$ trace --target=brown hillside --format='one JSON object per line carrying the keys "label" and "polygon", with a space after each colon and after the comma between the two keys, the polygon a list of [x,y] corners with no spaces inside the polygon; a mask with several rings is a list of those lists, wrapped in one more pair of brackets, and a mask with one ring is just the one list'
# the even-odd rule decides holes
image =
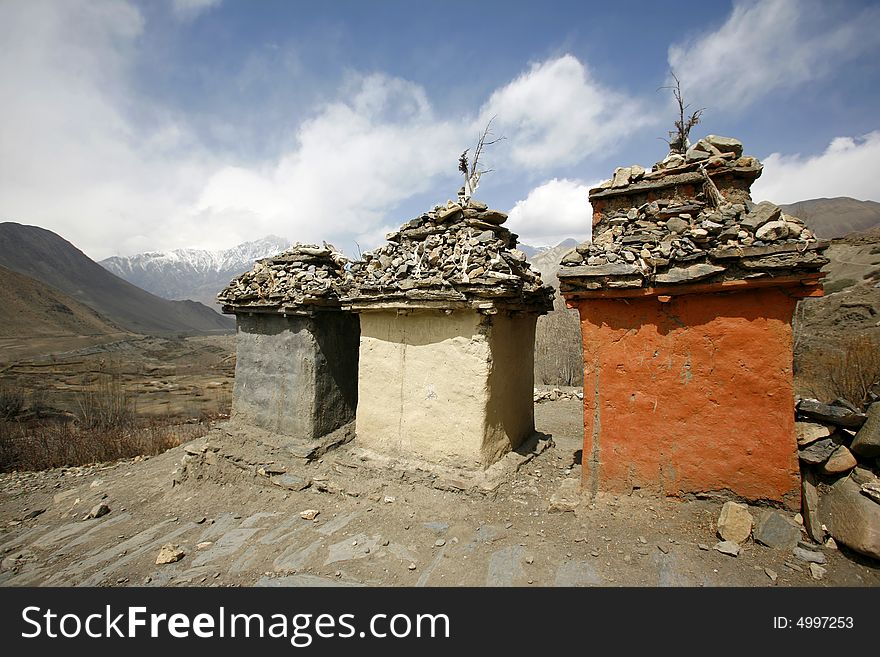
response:
{"label": "brown hillside", "polygon": [[234,331],[234,320],[220,315],[201,303],[190,301],[170,301],[151,294],[114,275],[89,258],[72,244],[53,232],[34,226],[29,226],[4,221],[0,226],[0,265],[38,280],[59,290],[85,304],[129,331],[150,335],[223,333]]}
{"label": "brown hillside", "polygon": [[880,226],[880,203],[873,201],[861,201],[847,197],[837,197],[806,200],[787,205],[780,206],[786,213],[801,218],[820,238],[835,238],[866,230]]}
{"label": "brown hillside", "polygon": [[4,321],[0,323],[0,337],[25,337],[86,336],[115,334],[124,331],[87,306],[57,290],[34,279],[0,266],[0,305],[4,310]]}

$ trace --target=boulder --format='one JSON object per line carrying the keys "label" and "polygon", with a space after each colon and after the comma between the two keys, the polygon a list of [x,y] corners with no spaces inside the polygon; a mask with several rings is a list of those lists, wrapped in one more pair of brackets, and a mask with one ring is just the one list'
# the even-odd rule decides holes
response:
{"label": "boulder", "polygon": [[791,550],[796,546],[801,534],[799,526],[780,512],[773,510],[765,510],[758,518],[753,533],[755,541],[772,548]]}
{"label": "boulder", "polygon": [[856,435],[850,447],[852,451],[861,456],[868,458],[872,458],[880,456],[880,402],[876,402],[871,404],[867,411],[867,419]]}
{"label": "boulder", "polygon": [[868,497],[862,494],[860,485],[848,476],[840,479],[821,497],[819,507],[819,516],[837,543],[841,543],[853,550],[876,559],[880,559],[880,505]]}
{"label": "boulder", "polygon": [[717,524],[719,536],[726,541],[731,541],[740,544],[747,540],[751,533],[752,529],[753,519],[746,505],[728,501],[723,506]]}
{"label": "boulder", "polygon": [[832,453],[828,459],[819,469],[824,474],[840,474],[848,472],[856,466],[857,462],[854,456],[846,446],[840,445]]}
{"label": "boulder", "polygon": [[797,411],[803,415],[823,422],[832,424],[840,427],[858,429],[865,423],[867,416],[865,415],[840,406],[824,404],[814,399],[801,399],[797,405]]}

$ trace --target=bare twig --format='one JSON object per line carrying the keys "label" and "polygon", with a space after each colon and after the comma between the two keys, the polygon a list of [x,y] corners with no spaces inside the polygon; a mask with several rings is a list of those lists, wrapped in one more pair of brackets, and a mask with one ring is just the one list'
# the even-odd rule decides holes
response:
{"label": "bare twig", "polygon": [[487,124],[479,138],[472,159],[468,161],[468,153],[470,149],[466,149],[461,155],[459,159],[459,170],[464,176],[465,180],[465,184],[463,188],[463,200],[470,199],[476,190],[481,176],[492,171],[492,169],[479,169],[479,161],[485,147],[492,145],[507,138],[503,136],[493,139],[488,139],[492,135],[491,130],[491,126],[496,117],[494,115]]}
{"label": "bare twig", "polygon": [[680,81],[673,71],[669,71],[676,84],[660,87],[660,89],[671,89],[679,109],[679,118],[674,123],[675,129],[668,132],[670,139],[666,140],[670,148],[670,152],[684,154],[688,147],[688,139],[690,132],[700,121],[705,108],[701,108],[693,112],[690,116],[686,118],[686,110],[691,106],[684,102],[681,91]]}

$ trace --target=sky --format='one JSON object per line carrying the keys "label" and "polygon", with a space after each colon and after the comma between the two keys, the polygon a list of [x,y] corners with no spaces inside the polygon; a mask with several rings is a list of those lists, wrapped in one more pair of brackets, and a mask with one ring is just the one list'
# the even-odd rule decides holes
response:
{"label": "sky", "polygon": [[300,242],[328,241],[352,256],[383,244],[385,234],[438,203],[454,199],[463,181],[457,167],[459,154],[474,145],[487,123],[498,142],[486,148],[481,163],[492,171],[483,176],[476,197],[511,215],[506,225],[528,245],[549,245],[590,236],[588,188],[611,176],[616,166],[651,165],[664,157],[676,110],[668,85],[674,70],[691,110],[705,108],[691,141],[708,134],[735,136],[765,165],[752,197],[781,203],[839,195],[880,202],[880,3],[854,0],[608,1],[350,0],[0,0],[0,220],[41,226],[64,236],[94,259],[184,247],[220,249],[273,234]]}

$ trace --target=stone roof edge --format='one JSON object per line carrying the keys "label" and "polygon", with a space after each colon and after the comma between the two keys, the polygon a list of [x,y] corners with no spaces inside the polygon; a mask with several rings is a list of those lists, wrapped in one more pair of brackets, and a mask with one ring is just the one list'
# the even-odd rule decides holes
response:
{"label": "stone roof edge", "polygon": [[817,271],[796,275],[774,276],[766,274],[752,278],[743,278],[721,281],[704,281],[656,286],[620,288],[584,289],[574,289],[561,292],[562,296],[569,302],[585,299],[621,299],[655,297],[670,297],[697,294],[726,293],[762,288],[804,288],[795,295],[801,297],[816,297],[825,296],[820,280],[825,277],[826,272]]}
{"label": "stone roof edge", "polygon": [[[676,173],[669,173],[661,177],[639,181],[625,186],[614,188],[595,187],[589,190],[589,200],[610,198],[628,195],[651,190],[662,189],[688,183],[702,183],[703,179],[699,166],[695,163],[693,170]],[[760,177],[762,171],[762,167],[718,167],[705,169],[710,178],[726,175],[732,175],[753,181]]]}

